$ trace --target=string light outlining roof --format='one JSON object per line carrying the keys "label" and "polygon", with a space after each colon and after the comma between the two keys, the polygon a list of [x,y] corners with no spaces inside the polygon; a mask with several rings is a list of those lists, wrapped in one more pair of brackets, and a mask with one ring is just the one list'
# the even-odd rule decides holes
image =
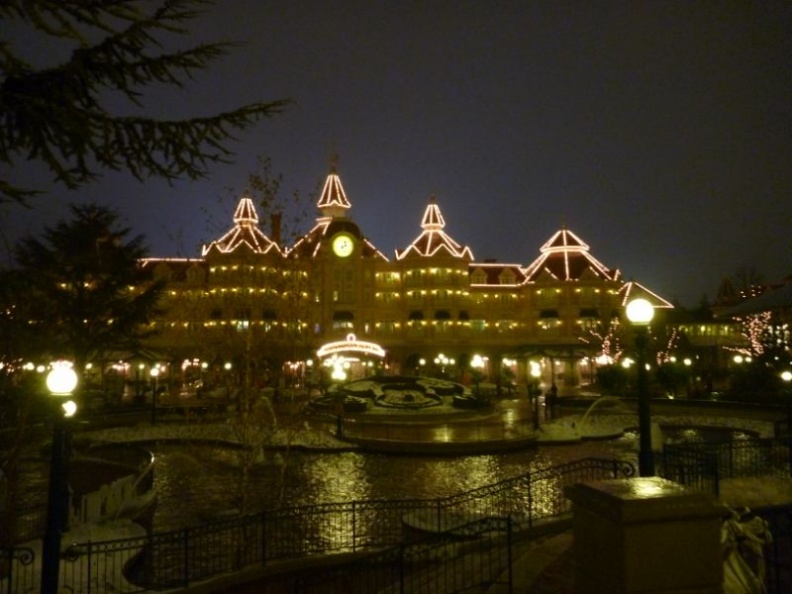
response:
{"label": "string light outlining roof", "polygon": [[333,163],[324,185],[318,201],[317,206],[324,216],[335,217],[345,216],[345,212],[351,207],[338,174],[335,163]]}
{"label": "string light outlining roof", "polygon": [[202,256],[206,256],[214,250],[220,253],[231,253],[245,246],[255,253],[260,254],[275,253],[282,254],[279,246],[264,234],[258,226],[259,220],[258,213],[250,196],[246,193],[239,202],[233,215],[234,227],[219,239],[203,246]]}
{"label": "string light outlining roof", "polygon": [[675,306],[644,286],[634,281],[628,281],[622,285],[619,291],[621,298],[622,305],[626,307],[629,302],[636,298],[643,298],[649,301],[655,309],[673,309]]}
{"label": "string light outlining roof", "polygon": [[462,246],[450,237],[444,230],[446,224],[439,207],[434,196],[430,196],[430,201],[424,213],[421,224],[423,231],[404,251],[396,250],[396,260],[401,260],[410,255],[425,257],[435,256],[444,251],[452,257],[473,260],[473,254],[468,246]]}
{"label": "string light outlining roof", "polygon": [[600,262],[589,253],[589,246],[576,235],[565,227],[552,236],[540,249],[541,255],[533,262],[525,268],[525,275],[528,282],[536,281],[540,276],[548,274],[555,279],[565,281],[572,281],[579,280],[586,275],[592,274],[597,278],[616,281],[620,275],[620,270],[611,270]]}
{"label": "string light outlining roof", "polygon": [[317,257],[326,240],[340,232],[345,232],[359,239],[361,248],[359,253],[364,258],[375,258],[388,261],[387,257],[381,252],[366,238],[362,234],[356,223],[346,216],[346,211],[351,208],[351,204],[348,200],[334,162],[338,158],[334,158],[328,175],[325,181],[317,206],[321,213],[312,229],[295,242],[294,246],[285,252],[292,257],[305,258]]}

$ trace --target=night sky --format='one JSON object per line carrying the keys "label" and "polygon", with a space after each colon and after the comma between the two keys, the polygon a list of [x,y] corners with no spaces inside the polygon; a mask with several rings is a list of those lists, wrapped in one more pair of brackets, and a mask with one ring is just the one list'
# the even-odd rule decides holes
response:
{"label": "night sky", "polygon": [[[6,242],[62,219],[70,202],[94,201],[115,206],[136,233],[143,233],[155,256],[199,256],[201,243],[217,238],[230,226],[234,206],[260,156],[270,157],[273,171],[283,175],[282,196],[298,191],[310,208],[304,231],[313,224],[315,191],[328,172],[331,155],[339,154],[338,170],[353,208],[349,213],[369,239],[390,258],[420,233],[420,220],[430,195],[434,194],[447,222],[446,230],[456,241],[470,246],[477,261],[489,258],[526,265],[538,256],[540,246],[564,224],[588,243],[595,258],[671,300],[694,307],[705,292],[712,298],[722,278],[750,266],[770,283],[792,274],[792,2],[480,1],[391,2],[219,0],[209,13],[190,25],[190,38],[177,43],[232,40],[243,44],[181,90],[154,90],[146,98],[148,113],[164,118],[204,115],[256,100],[295,99],[286,112],[238,136],[235,164],[214,166],[207,180],[169,184],[160,181],[138,182],[123,174],[106,174],[101,181],[74,193],[53,186],[50,194],[35,200],[33,210],[0,206],[0,225]],[[11,40],[39,64],[56,59],[22,33],[11,32]],[[22,164],[11,172],[13,182],[40,184],[52,176],[39,168]],[[130,110],[110,100],[113,110]]]}

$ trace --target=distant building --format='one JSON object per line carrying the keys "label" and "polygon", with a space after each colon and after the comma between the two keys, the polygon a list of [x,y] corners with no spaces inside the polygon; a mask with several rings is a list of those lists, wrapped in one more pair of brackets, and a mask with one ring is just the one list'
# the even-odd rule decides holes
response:
{"label": "distant building", "polygon": [[529,362],[539,369],[544,384],[577,385],[592,378],[604,347],[596,337],[623,319],[625,303],[632,297],[647,297],[657,308],[672,308],[668,302],[640,284],[623,280],[619,271],[599,262],[581,238],[563,226],[540,247],[538,258],[527,264],[477,261],[470,247],[459,244],[449,233],[438,202],[431,196],[416,229],[416,238],[390,258],[375,247],[349,215],[352,207],[334,167],[329,173],[317,203],[319,214],[313,227],[290,246],[283,245],[279,216],[273,217],[269,236],[260,229],[257,209],[248,195],[239,200],[229,232],[204,247],[200,259],[148,258],[142,263],[154,277],[168,280],[168,298],[149,345],[186,366],[202,365],[204,369],[236,368],[241,360],[253,361],[258,379],[284,370],[302,378],[318,380],[317,348],[350,335],[381,345],[387,354],[383,361],[352,360],[353,373],[438,373],[462,379],[474,357],[486,365],[481,371],[491,382],[505,376],[525,381]]}

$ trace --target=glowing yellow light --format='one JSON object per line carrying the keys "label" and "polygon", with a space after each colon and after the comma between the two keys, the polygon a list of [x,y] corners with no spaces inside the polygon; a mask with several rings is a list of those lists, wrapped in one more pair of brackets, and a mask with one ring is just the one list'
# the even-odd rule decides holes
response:
{"label": "glowing yellow light", "polygon": [[72,363],[67,361],[59,361],[52,364],[52,369],[46,379],[47,388],[54,395],[68,395],[72,393],[76,386],[78,380],[76,372],[72,369]]}

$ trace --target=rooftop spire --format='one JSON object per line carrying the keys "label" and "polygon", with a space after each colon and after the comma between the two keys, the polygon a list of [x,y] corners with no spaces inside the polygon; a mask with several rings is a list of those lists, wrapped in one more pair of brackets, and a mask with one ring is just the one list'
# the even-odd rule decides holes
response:
{"label": "rooftop spire", "polygon": [[319,199],[316,206],[321,210],[323,216],[336,217],[344,217],[346,210],[352,207],[347,198],[340,179],[337,173],[337,166],[338,156],[331,157],[330,171],[327,177]]}
{"label": "rooftop spire", "polygon": [[246,190],[239,202],[235,211],[233,219],[234,223],[238,225],[257,225],[259,221],[258,215],[248,190]]}
{"label": "rooftop spire", "polygon": [[444,228],[446,224],[438,206],[437,206],[435,197],[433,194],[430,198],[429,204],[426,209],[422,220],[421,227],[426,230],[440,230]]}

